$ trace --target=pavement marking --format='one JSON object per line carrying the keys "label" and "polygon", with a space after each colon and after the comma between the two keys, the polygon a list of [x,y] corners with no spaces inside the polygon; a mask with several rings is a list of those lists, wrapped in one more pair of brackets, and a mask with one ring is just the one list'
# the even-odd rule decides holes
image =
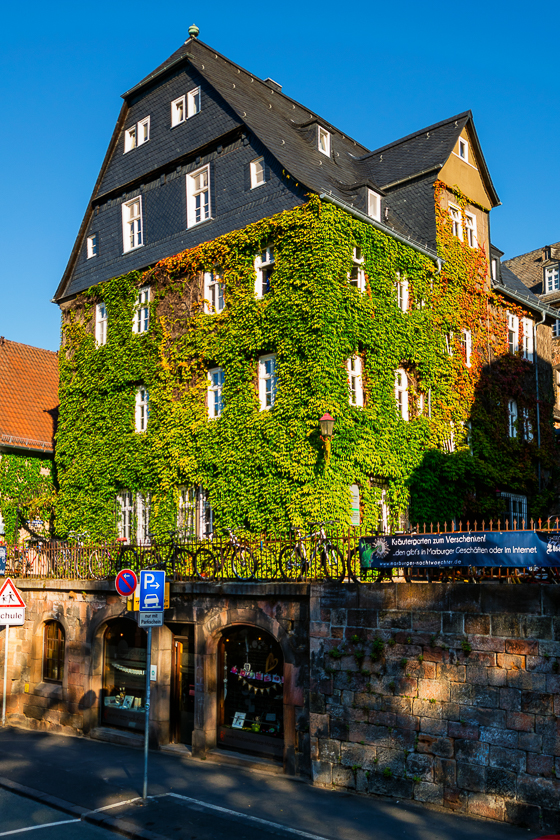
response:
{"label": "pavement marking", "polygon": [[105,806],[95,809],[87,813],[96,813],[107,810],[115,808],[135,802],[143,798],[139,796],[126,800],[125,800]]}
{"label": "pavement marking", "polygon": [[26,827],[3,832],[0,832],[0,837],[43,828],[56,826],[73,823],[81,822],[80,818],[54,822]]}
{"label": "pavement marking", "polygon": [[167,796],[173,797],[231,816],[239,817],[241,819],[269,827],[287,833],[312,840],[328,840],[325,837],[289,827],[283,824],[277,823],[240,812],[235,811],[216,805],[175,793],[168,793]]}

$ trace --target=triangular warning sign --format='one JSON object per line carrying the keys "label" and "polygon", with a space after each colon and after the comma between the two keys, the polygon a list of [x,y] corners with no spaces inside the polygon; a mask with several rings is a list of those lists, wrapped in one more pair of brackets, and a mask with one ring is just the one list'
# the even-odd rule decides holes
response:
{"label": "triangular warning sign", "polygon": [[10,607],[17,608],[25,607],[25,605],[18,590],[10,578],[8,577],[0,589],[0,607],[5,609]]}

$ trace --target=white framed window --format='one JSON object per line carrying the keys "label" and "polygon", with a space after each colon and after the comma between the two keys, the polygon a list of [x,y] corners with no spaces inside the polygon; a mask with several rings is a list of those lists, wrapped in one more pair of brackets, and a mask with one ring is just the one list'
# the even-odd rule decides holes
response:
{"label": "white framed window", "polygon": [[204,288],[205,310],[206,314],[219,313],[225,309],[224,292],[224,286],[221,277],[215,268],[213,272],[204,272]]}
{"label": "white framed window", "polygon": [[368,216],[378,221],[382,220],[381,219],[381,196],[369,188],[367,192],[368,212],[367,210]]}
{"label": "white framed window", "polygon": [[423,416],[425,409],[425,397],[424,393],[420,392],[417,395],[416,405],[417,407],[417,412],[418,416]]}
{"label": "white framed window", "polygon": [[149,392],[145,386],[140,386],[136,389],[135,400],[135,431],[143,434],[147,429],[149,418]]}
{"label": "white framed window", "polygon": [[325,129],[319,125],[318,130],[318,150],[323,154],[330,157],[331,151],[331,136],[329,132]]}
{"label": "white framed window", "polygon": [[451,332],[445,335],[446,351],[449,356],[453,356],[454,352],[454,334],[455,333]]}
{"label": "white framed window", "polygon": [[457,207],[449,203],[448,208],[452,223],[452,234],[462,241],[463,239],[463,233],[462,216],[460,208]]}
{"label": "white framed window", "polygon": [[522,344],[523,348],[522,350],[523,358],[528,361],[533,362],[534,358],[534,323],[532,319],[528,318],[522,318],[522,327],[523,333]]}
{"label": "white framed window", "polygon": [[210,185],[210,172],[209,165],[208,165],[186,176],[187,182],[187,226],[192,227],[211,218]]}
{"label": "white framed window", "polygon": [[507,513],[509,520],[510,528],[514,528],[514,522],[517,526],[517,528],[523,528],[523,524],[527,522],[527,497],[524,495],[513,494],[508,492],[501,492],[501,497],[507,500]]}
{"label": "white framed window", "polygon": [[150,308],[149,310],[150,296],[150,287],[142,287],[139,291],[135,306],[135,310],[133,318],[133,323],[132,328],[134,333],[138,334],[147,332],[149,328]]}
{"label": "white framed window", "polygon": [[259,158],[250,162],[250,170],[251,190],[265,183],[265,174],[264,157]]}
{"label": "white framed window", "polygon": [[211,419],[221,416],[223,409],[223,401],[224,371],[222,367],[219,367],[208,370],[208,414]]}
{"label": "white framed window", "polygon": [[125,130],[124,145],[124,153],[126,153],[137,147],[137,129],[136,125],[135,125]]}
{"label": "white framed window", "polygon": [[182,96],[171,102],[171,127],[174,127],[185,121],[186,117],[186,105],[185,96]]}
{"label": "white framed window", "polygon": [[201,90],[199,86],[187,93],[187,118],[190,118],[200,112],[201,108]]}
{"label": "white framed window", "polygon": [[409,308],[409,283],[406,277],[401,277],[400,273],[396,273],[398,278],[396,283],[397,301],[398,308],[403,312],[407,312]]}
{"label": "white framed window", "polygon": [[477,223],[476,216],[470,213],[465,212],[465,221],[466,237],[467,243],[470,247],[474,248],[478,246],[477,235]]}
{"label": "white framed window", "polygon": [[277,390],[277,362],[275,354],[259,357],[259,397],[261,410],[268,410],[274,407]]}
{"label": "white framed window", "polygon": [[150,494],[136,493],[136,539],[137,545],[150,544],[150,515],[151,501]]}
{"label": "white framed window", "polygon": [[458,156],[466,162],[469,162],[469,146],[468,141],[463,138],[459,138],[458,147]]}
{"label": "white framed window", "polygon": [[454,425],[452,422],[450,425],[449,435],[442,441],[442,447],[444,452],[450,453],[454,452],[456,447],[455,442],[455,438]]}
{"label": "white framed window", "polygon": [[555,319],[552,326],[552,333],[553,337],[557,338],[560,337],[560,319]]}
{"label": "white framed window", "polygon": [[358,407],[363,407],[363,381],[362,360],[360,356],[356,355],[349,358],[346,362],[346,366],[348,379],[349,393],[349,404]]}
{"label": "white framed window", "polygon": [[147,117],[138,123],[138,146],[146,142],[150,139],[150,117]]}
{"label": "white framed window", "polygon": [[364,292],[366,287],[365,278],[365,272],[363,267],[364,263],[364,257],[360,248],[358,247],[353,247],[352,267],[348,277],[350,284],[360,291]]}
{"label": "white framed window", "polygon": [[119,492],[116,497],[117,505],[117,526],[119,538],[124,539],[130,543],[132,533],[133,513],[133,493],[126,491]]}
{"label": "white framed window", "polygon": [[465,364],[467,367],[471,367],[472,341],[472,336],[471,331],[467,329],[463,329],[461,332],[461,343],[465,360]]}
{"label": "white framed window", "polygon": [[508,436],[511,438],[517,438],[517,430],[518,410],[516,401],[512,399],[508,400]]}
{"label": "white framed window", "polygon": [[139,196],[129,201],[122,204],[123,245],[123,252],[128,252],[143,245],[142,214],[142,198]]}
{"label": "white framed window", "polygon": [[522,421],[523,437],[525,441],[530,442],[532,441],[534,436],[533,431],[532,423],[530,417],[529,409],[526,407],[522,409],[521,416]]}
{"label": "white framed window", "polygon": [[196,519],[197,505],[197,492],[198,488],[195,486],[180,486],[178,490],[177,523],[177,527],[185,537],[197,537]]}
{"label": "white framed window", "polygon": [[407,375],[405,369],[400,368],[395,371],[395,397],[397,406],[397,410],[402,418],[405,420],[409,419],[408,383]]}
{"label": "white framed window", "polygon": [[498,262],[496,258],[492,258],[491,263],[491,276],[493,281],[497,281],[497,264]]}
{"label": "white framed window", "polygon": [[554,291],[560,290],[560,269],[558,264],[545,267],[545,293],[550,293]]}
{"label": "white framed window", "polygon": [[107,341],[107,327],[108,321],[106,305],[103,301],[96,305],[95,316],[95,335],[97,346],[105,345]]}
{"label": "white framed window", "polygon": [[507,313],[508,329],[508,351],[513,354],[519,351],[519,317],[509,312]]}
{"label": "white framed window", "polygon": [[255,288],[255,294],[258,299],[262,298],[272,290],[272,280],[275,264],[275,256],[273,248],[267,248],[257,256],[254,263],[256,275]]}
{"label": "white framed window", "polygon": [[87,237],[87,258],[89,259],[96,256],[98,252],[98,238],[97,234],[93,234]]}

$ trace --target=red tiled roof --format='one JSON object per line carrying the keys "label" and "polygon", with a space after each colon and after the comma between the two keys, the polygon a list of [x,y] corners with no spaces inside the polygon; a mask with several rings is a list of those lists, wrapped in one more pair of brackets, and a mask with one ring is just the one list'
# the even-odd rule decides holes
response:
{"label": "red tiled roof", "polygon": [[36,450],[52,453],[58,401],[58,358],[55,352],[26,345],[0,338],[0,447]]}

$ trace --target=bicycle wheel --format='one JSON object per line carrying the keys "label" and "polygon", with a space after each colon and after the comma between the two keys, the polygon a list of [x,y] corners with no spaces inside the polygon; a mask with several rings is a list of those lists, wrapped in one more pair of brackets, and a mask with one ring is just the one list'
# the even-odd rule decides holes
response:
{"label": "bicycle wheel", "polygon": [[330,580],[342,581],[346,574],[346,565],[343,556],[337,547],[329,543],[321,547],[321,558],[326,577]]}
{"label": "bicycle wheel", "polygon": [[192,552],[185,548],[178,545],[175,550],[174,566],[175,580],[186,580],[192,578],[195,572],[195,559]]}
{"label": "bicycle wheel", "polygon": [[284,578],[290,580],[301,580],[305,573],[306,567],[306,562],[305,558],[300,550],[297,546],[286,546],[281,551],[279,557],[279,564],[281,573]]}
{"label": "bicycle wheel", "polygon": [[257,566],[257,561],[251,550],[245,546],[241,546],[234,549],[232,560],[232,566],[233,572],[236,578],[242,580],[250,580],[254,578]]}
{"label": "bicycle wheel", "polygon": [[348,559],[348,569],[350,577],[356,582],[364,582],[373,583],[379,581],[383,574],[381,570],[374,568],[362,567],[360,559],[359,549],[355,548],[350,551]]}
{"label": "bicycle wheel", "polygon": [[128,568],[136,572],[140,571],[138,555],[135,546],[121,546],[116,559],[115,569],[110,572],[117,575],[121,570]]}
{"label": "bicycle wheel", "polygon": [[202,547],[195,553],[194,561],[195,571],[198,577],[204,580],[213,580],[216,572],[216,564],[213,552],[209,548]]}

